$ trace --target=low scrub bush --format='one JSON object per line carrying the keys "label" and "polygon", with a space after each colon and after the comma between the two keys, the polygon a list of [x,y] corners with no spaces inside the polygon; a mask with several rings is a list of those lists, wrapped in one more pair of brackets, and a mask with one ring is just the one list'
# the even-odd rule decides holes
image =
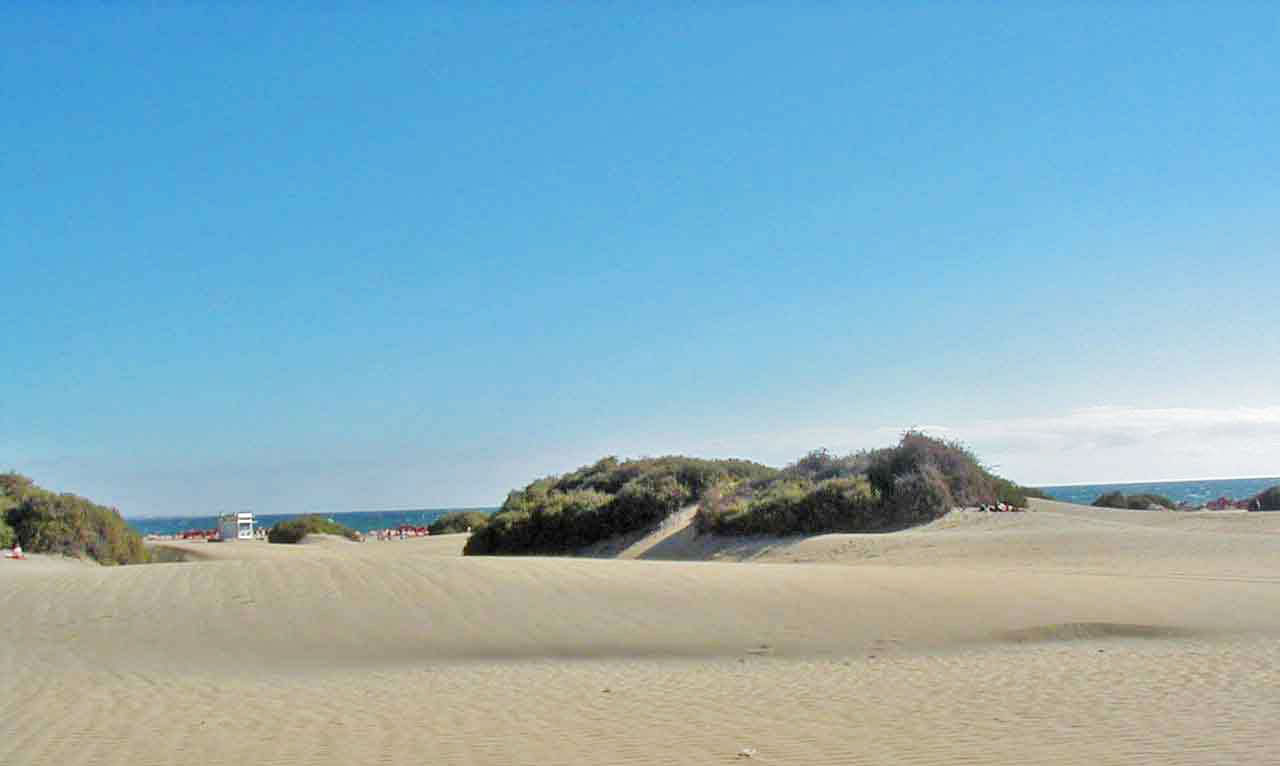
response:
{"label": "low scrub bush", "polygon": [[1251,505],[1251,507],[1256,507],[1260,510],[1267,511],[1275,511],[1280,510],[1280,485],[1270,488],[1260,493],[1255,497],[1256,505]]}
{"label": "low scrub bush", "polygon": [[1121,492],[1115,491],[1113,492],[1105,493],[1093,501],[1092,506],[1099,507],[1127,509],[1128,508],[1126,496]]}
{"label": "low scrub bush", "polygon": [[1119,509],[1146,510],[1152,506],[1156,506],[1167,509],[1177,508],[1177,503],[1167,497],[1156,494],[1144,493],[1127,495],[1119,491],[1113,491],[1102,495],[1093,502],[1093,506]]}
{"label": "low scrub bush", "polygon": [[297,543],[308,534],[329,534],[345,537],[351,540],[358,541],[362,538],[356,531],[340,523],[331,520],[321,515],[309,515],[278,522],[268,530],[267,538],[270,543],[281,543],[290,544]]}
{"label": "low scrub bush", "polygon": [[701,460],[677,457],[623,461],[609,457],[565,475],[536,480],[521,490],[511,492],[499,512],[471,536],[463,552],[469,554],[568,553],[610,537],[651,528],[682,506],[699,503],[695,524],[698,532],[731,535],[777,535],[888,530],[932,521],[958,505],[1006,503],[1025,508],[1027,497],[1042,495],[991,473],[963,446],[914,432],[905,433],[898,446],[837,457],[824,450],[814,450],[780,471],[743,460]]}
{"label": "low scrub bush", "polygon": [[748,486],[746,492],[714,491],[703,501],[695,520],[698,531],[726,535],[763,535],[812,534],[833,531],[863,531],[880,526],[878,497],[865,478],[831,478],[819,481],[802,478],[785,478],[754,491]]}
{"label": "low scrub bush", "polygon": [[470,536],[463,552],[470,555],[516,554],[566,554],[607,538],[653,527],[679,508],[697,501],[718,485],[771,477],[777,473],[775,469],[742,460],[702,460],[678,456],[621,461],[610,456],[568,474],[541,479],[510,493],[500,510]]}
{"label": "low scrub bush", "polygon": [[487,524],[491,514],[479,511],[456,511],[445,514],[428,526],[428,531],[433,535],[459,533],[478,530]]}
{"label": "low scrub bush", "polygon": [[1177,502],[1165,496],[1156,494],[1147,493],[1128,497],[1129,508],[1136,509],[1146,509],[1154,505],[1167,509],[1173,509],[1179,506]]}
{"label": "low scrub bush", "polygon": [[833,456],[825,449],[818,449],[810,452],[781,471],[781,476],[785,478],[804,479],[819,482],[830,479],[850,478],[866,476],[873,454],[865,451],[842,457]]}
{"label": "low scrub bush", "polygon": [[1013,506],[1023,508],[1027,507],[1027,501],[1031,498],[1051,500],[1052,498],[1039,489],[1021,486],[1007,479],[1000,477],[993,476],[996,493],[996,500]]}
{"label": "low scrub bush", "polygon": [[886,507],[891,510],[890,517],[895,526],[911,526],[927,523],[943,516],[953,508],[956,503],[946,478],[937,467],[927,464],[909,472],[895,477],[893,495]]}
{"label": "low scrub bush", "polygon": [[[948,495],[955,504],[962,506],[974,506],[995,501],[998,494],[994,477],[984,469],[968,449],[958,443],[945,441],[916,432],[907,432],[897,447],[877,450],[872,454],[867,473],[869,481],[888,501],[894,498],[899,477],[920,473],[922,481],[940,477],[946,485]],[[931,468],[938,476],[924,476],[925,468]]]}
{"label": "low scrub bush", "polygon": [[966,448],[956,443],[936,439],[917,432],[907,432],[897,446],[837,458],[822,450],[811,452],[776,475],[711,492],[700,507],[696,522],[698,531],[729,535],[760,534],[773,535],[881,531],[926,523],[946,514],[953,506],[1003,502],[1025,508],[1027,497],[1041,494],[989,473]]}
{"label": "low scrub bush", "polygon": [[84,498],[68,493],[59,494],[40,488],[25,477],[12,473],[0,475],[0,496],[4,501],[3,520],[0,524],[0,545],[7,547],[17,542],[27,551],[87,557],[106,565],[145,563],[148,559],[148,553],[139,534],[124,521],[117,510],[96,504]]}

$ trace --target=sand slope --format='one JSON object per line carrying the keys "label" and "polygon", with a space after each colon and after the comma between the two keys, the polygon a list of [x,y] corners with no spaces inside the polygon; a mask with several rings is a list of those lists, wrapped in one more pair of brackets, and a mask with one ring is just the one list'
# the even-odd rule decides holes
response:
{"label": "sand slope", "polygon": [[462,558],[463,536],[364,544],[324,539],[303,547],[245,543],[183,546],[199,561],[139,567],[48,566],[37,574],[0,561],[0,753],[3,764],[150,763],[726,763],[748,746],[762,763],[1271,763],[1280,759],[1273,723],[1280,710],[1280,514],[1171,514],[1102,511],[1045,503],[1026,515],[954,514],[928,527],[893,535],[830,535],[806,540],[702,541],[673,525],[622,554],[752,559],[762,562]]}
{"label": "sand slope", "polygon": [[729,541],[702,541],[689,555],[732,560],[819,562],[848,564],[879,563],[894,565],[944,564],[975,568],[1153,576],[1199,575],[1213,577],[1274,578],[1280,571],[1280,514],[1229,512],[1166,512],[1107,510],[1033,499],[1031,513],[956,512],[926,526],[890,535],[826,535],[797,540]]}

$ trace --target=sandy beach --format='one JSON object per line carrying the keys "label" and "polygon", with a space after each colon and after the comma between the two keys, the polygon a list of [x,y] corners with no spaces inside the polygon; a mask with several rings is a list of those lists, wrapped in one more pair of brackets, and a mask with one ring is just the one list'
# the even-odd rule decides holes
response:
{"label": "sandy beach", "polygon": [[862,763],[1266,764],[1280,759],[1280,518],[1280,514],[1105,511],[1037,500],[1029,513],[956,512],[926,527],[889,535],[828,535],[801,540],[697,538],[679,522],[598,558],[462,558],[463,535],[359,544],[331,538],[293,547],[262,543],[174,544],[190,557],[183,563],[107,568],[43,557],[0,563],[0,764],[515,764]]}

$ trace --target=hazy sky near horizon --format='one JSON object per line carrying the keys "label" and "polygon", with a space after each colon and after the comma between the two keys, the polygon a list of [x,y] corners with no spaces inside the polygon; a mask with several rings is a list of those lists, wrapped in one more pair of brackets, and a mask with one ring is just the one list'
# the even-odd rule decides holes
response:
{"label": "hazy sky near horizon", "polygon": [[1280,475],[1280,13],[1270,4],[927,6],[883,3],[669,8],[379,4],[272,7],[60,7],[35,3],[8,8],[0,22],[0,289],[4,366],[0,373],[0,466],[119,507],[128,516],[497,505],[509,489],[609,454],[739,456],[781,465],[818,446],[840,452],[888,444],[913,425],[963,440],[1007,476],[1029,484]]}

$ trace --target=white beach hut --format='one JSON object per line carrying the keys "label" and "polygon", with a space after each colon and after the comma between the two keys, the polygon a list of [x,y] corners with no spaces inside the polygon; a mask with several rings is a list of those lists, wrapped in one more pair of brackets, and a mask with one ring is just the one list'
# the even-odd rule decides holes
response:
{"label": "white beach hut", "polygon": [[219,536],[222,541],[253,539],[254,533],[255,518],[252,512],[246,511],[244,512],[223,514],[219,518]]}

